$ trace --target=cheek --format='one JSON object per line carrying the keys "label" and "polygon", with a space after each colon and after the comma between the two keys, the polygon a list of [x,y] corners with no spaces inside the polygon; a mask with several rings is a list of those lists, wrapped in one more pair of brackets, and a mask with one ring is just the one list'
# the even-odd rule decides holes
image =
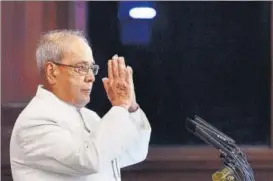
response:
{"label": "cheek", "polygon": [[77,93],[81,90],[79,89],[82,89],[83,79],[82,77],[72,77],[70,78],[69,78],[67,82],[71,88],[71,89],[74,93],[78,92]]}

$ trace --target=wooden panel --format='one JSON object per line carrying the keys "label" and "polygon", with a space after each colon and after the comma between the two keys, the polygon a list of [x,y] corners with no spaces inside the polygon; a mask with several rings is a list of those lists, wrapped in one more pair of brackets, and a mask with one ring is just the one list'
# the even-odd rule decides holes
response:
{"label": "wooden panel", "polygon": [[[1,2],[1,17],[2,29],[1,34],[3,47],[2,45],[1,70],[1,79],[2,83],[1,96],[2,97],[1,108],[2,112],[1,117],[2,120],[1,125],[1,138],[2,136],[1,147],[2,169],[1,176],[2,180],[12,180],[10,173],[9,158],[9,147],[10,135],[15,121],[22,109],[35,93],[39,81],[38,72],[35,59],[35,50],[37,41],[40,35],[48,30],[69,28],[76,29],[80,29],[84,30],[84,26],[85,16],[79,25],[75,22],[85,15],[85,2],[80,2],[81,6],[76,7],[77,3],[75,2],[37,2],[27,1],[25,2]],[[78,18],[74,18],[77,14]]]}
{"label": "wooden panel", "polygon": [[271,130],[270,141],[271,145],[270,145],[273,150],[273,4],[271,1],[271,22],[270,20],[271,24]]}
{"label": "wooden panel", "polygon": [[[207,147],[184,147],[162,148],[151,147],[148,157],[144,162],[128,168],[123,171],[123,180],[126,181],[179,181],[183,180],[188,181],[211,181],[211,175],[218,169],[222,168],[222,164],[219,158],[219,153],[215,150],[211,148]],[[257,180],[268,180],[269,178],[273,178],[273,152],[271,149],[260,147],[252,148],[243,148],[254,171],[256,181]]]}
{"label": "wooden panel", "polygon": [[[163,171],[158,171],[152,172],[154,171],[148,172],[123,172],[122,175],[122,181],[211,181],[211,175],[216,171],[214,170],[207,171],[197,170],[193,170],[191,171],[177,171],[169,172]],[[273,178],[273,173],[268,171],[260,171],[256,173],[255,178],[256,181],[266,181],[272,178]],[[5,173],[2,176],[2,181],[12,181],[12,179],[8,170],[2,169],[4,170],[1,171]]]}
{"label": "wooden panel", "polygon": [[24,21],[20,21],[25,18],[25,10],[24,8],[25,2],[2,2],[2,12],[1,17],[2,29],[1,33],[2,41],[3,46],[2,47],[2,57],[1,66],[2,70],[1,73],[2,89],[1,93],[2,97],[2,102],[6,102],[10,100],[19,100],[22,93],[17,94],[17,91],[15,87],[20,88],[19,91],[23,89],[22,77],[17,76],[22,74],[22,69],[17,68],[24,65],[22,60],[24,56],[24,44],[25,40],[24,35]]}
{"label": "wooden panel", "polygon": [[[28,101],[34,94],[36,90],[36,86],[39,80],[35,57],[35,52],[37,41],[42,31],[44,30],[43,25],[44,22],[43,17],[43,7],[44,7],[42,2],[34,2],[28,3],[26,2],[24,7],[25,11],[25,17],[23,21],[25,26],[24,29],[25,30],[23,34],[25,40],[23,43],[24,50],[20,64],[17,68],[21,70],[23,74],[18,74],[17,76],[22,78],[22,85],[23,90],[22,94],[19,93],[20,88],[15,85],[14,89],[16,90],[15,94],[21,95],[20,99],[20,100],[24,101]],[[18,99],[13,100],[13,102],[18,101]]]}
{"label": "wooden panel", "polygon": [[22,110],[22,106],[17,104],[12,104],[12,106],[2,106],[1,109],[1,150],[2,148],[1,155],[1,162],[2,166],[7,167],[9,167],[9,146],[12,129],[15,122],[18,116]]}
{"label": "wooden panel", "polygon": [[[123,173],[123,181],[209,181],[213,180],[211,175],[216,171],[214,170],[207,171],[201,170],[192,170],[190,171],[175,171],[169,172],[163,171],[157,172],[159,171],[153,172],[139,172]],[[269,180],[273,178],[273,174],[271,170],[271,172],[265,171],[260,171],[256,173],[255,180],[258,181],[265,181]]]}
{"label": "wooden panel", "polygon": [[43,32],[59,28],[69,28],[71,19],[68,18],[70,11],[71,2],[33,2],[28,1],[24,2],[2,2],[1,22],[3,27],[1,33],[3,44],[2,50],[3,54],[2,61],[2,74],[1,79],[3,88],[1,92],[2,98],[2,104],[13,102],[28,102],[34,94],[36,90],[39,81],[38,72],[35,59],[35,50],[38,38]]}

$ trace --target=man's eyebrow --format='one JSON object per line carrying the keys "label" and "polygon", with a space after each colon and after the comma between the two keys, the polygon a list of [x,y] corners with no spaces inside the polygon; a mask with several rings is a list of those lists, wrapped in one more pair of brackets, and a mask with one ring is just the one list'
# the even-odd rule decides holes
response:
{"label": "man's eyebrow", "polygon": [[[81,61],[76,64],[80,64],[79,63],[89,64],[89,62],[87,61],[81,60]],[[90,64],[93,65],[96,63],[93,61],[91,61]]]}

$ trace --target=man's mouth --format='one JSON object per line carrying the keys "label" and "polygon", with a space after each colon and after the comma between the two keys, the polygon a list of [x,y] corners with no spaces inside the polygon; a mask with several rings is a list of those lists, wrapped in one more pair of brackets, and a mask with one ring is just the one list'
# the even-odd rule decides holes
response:
{"label": "man's mouth", "polygon": [[82,89],[82,92],[87,93],[91,93],[91,89]]}

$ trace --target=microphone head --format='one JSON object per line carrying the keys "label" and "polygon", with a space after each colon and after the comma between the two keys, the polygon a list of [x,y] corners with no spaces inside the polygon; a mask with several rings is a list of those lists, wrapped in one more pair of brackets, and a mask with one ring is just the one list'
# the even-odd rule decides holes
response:
{"label": "microphone head", "polygon": [[212,175],[212,180],[215,181],[233,181],[235,180],[234,175],[234,171],[229,167],[224,167],[223,169],[216,172]]}
{"label": "microphone head", "polygon": [[198,122],[199,124],[203,125],[203,127],[207,129],[211,132],[213,132],[221,139],[229,143],[230,144],[235,144],[235,141],[231,138],[219,130],[215,127],[210,124],[200,117],[199,117],[195,115],[194,118],[194,120]]}

